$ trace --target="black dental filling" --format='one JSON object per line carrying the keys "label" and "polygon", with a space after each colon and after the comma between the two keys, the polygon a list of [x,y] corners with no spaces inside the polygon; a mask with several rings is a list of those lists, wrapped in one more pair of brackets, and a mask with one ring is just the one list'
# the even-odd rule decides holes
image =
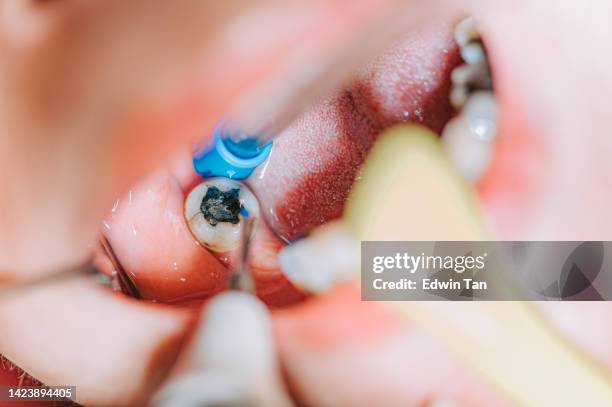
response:
{"label": "black dental filling", "polygon": [[226,191],[225,192],[214,186],[209,186],[200,206],[200,209],[204,217],[212,226],[216,226],[220,222],[229,222],[236,225],[239,221],[239,215],[241,208],[239,197],[239,189],[237,188]]}

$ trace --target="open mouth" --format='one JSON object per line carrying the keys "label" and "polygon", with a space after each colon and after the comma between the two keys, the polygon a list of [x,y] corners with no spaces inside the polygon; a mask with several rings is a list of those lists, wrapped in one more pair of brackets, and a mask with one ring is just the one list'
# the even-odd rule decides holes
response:
{"label": "open mouth", "polygon": [[[258,355],[229,313],[220,313],[220,324],[210,326],[204,319],[224,297],[242,296],[267,311],[253,296],[227,291],[237,287],[253,288],[270,310],[263,328],[274,346],[283,383],[298,405],[422,405],[446,398],[460,405],[501,405],[502,393],[456,355],[415,320],[401,318],[384,304],[360,300],[358,284],[338,284],[341,278],[354,279],[357,266],[333,257],[336,252],[354,253],[359,243],[342,235],[344,226],[391,219],[370,239],[435,240],[462,236],[448,215],[465,203],[444,199],[455,186],[471,198],[470,216],[488,221],[489,240],[606,240],[609,229],[609,154],[605,90],[611,87],[605,56],[606,14],[602,8],[525,1],[502,4],[482,2],[407,2],[405,11],[385,14],[382,32],[393,31],[393,16],[410,33],[355,72],[343,86],[314,104],[308,96],[295,103],[281,103],[299,94],[322,93],[379,42],[361,37],[358,50],[351,47],[351,26],[369,28],[367,5],[380,2],[338,2],[338,10],[326,15],[302,3],[286,16],[270,2],[270,13],[237,5],[228,27],[208,3],[189,2],[179,7],[116,4],[121,19],[100,3],[81,12],[73,2],[37,2],[55,23],[37,38],[8,37],[24,54],[7,54],[5,127],[10,135],[4,145],[5,188],[3,258],[7,271],[50,271],[72,262],[84,265],[91,241],[99,238],[92,273],[66,273],[1,302],[0,384],[28,384],[29,375],[46,384],[78,385],[78,402],[84,405],[141,405],[179,375],[190,375],[183,364],[198,333],[211,333],[219,346],[206,352],[245,350]],[[273,116],[280,105],[305,111],[277,135],[270,157],[244,181],[204,178],[194,171],[192,144],[208,138],[217,119],[232,123],[234,111],[252,107],[251,120]],[[605,302],[585,305],[562,303],[546,305],[542,316],[567,339],[610,369],[608,307]],[[424,136],[452,181],[450,185],[418,162],[420,145],[404,143],[400,136]],[[467,323],[465,331],[513,338],[484,320]],[[136,176],[151,170],[162,158],[167,165],[126,189]],[[521,375],[530,386],[508,385],[522,391],[548,375]],[[459,16],[478,14],[478,35]],[[380,158],[403,168],[387,178],[393,167],[371,167]],[[348,64],[331,65],[325,56],[331,50]],[[360,192],[380,181],[382,193]],[[249,284],[236,284],[246,265]],[[521,348],[506,355],[517,366]],[[516,338],[527,338],[527,328],[516,330]],[[325,278],[343,266],[344,276]],[[117,190],[127,191],[111,202]]]}
{"label": "open mouth", "polygon": [[[511,167],[512,158],[526,150],[525,136],[503,137],[509,122],[503,115],[498,129],[497,102],[505,114],[504,94],[493,96],[488,60],[481,39],[475,35],[471,26],[438,23],[429,25],[399,42],[391,49],[357,73],[347,86],[304,113],[276,138],[270,158],[245,181],[245,185],[216,185],[214,181],[203,180],[193,169],[188,150],[168,171],[155,173],[117,200],[101,228],[114,262],[100,261],[100,267],[107,273],[121,275],[132,283],[139,298],[164,303],[182,303],[197,302],[227,288],[238,243],[236,236],[239,225],[237,214],[211,221],[209,213],[201,209],[212,188],[220,199],[234,191],[249,194],[247,207],[258,206],[258,225],[249,262],[258,295],[269,305],[279,306],[301,301],[305,297],[280,272],[277,255],[283,246],[307,234],[316,227],[340,217],[346,200],[370,149],[383,130],[397,123],[416,123],[427,127],[444,137],[451,159],[457,163],[459,171],[477,184],[484,207],[494,214],[529,198],[525,195],[510,195],[508,189],[529,188]],[[502,236],[506,225],[493,222]],[[464,136],[477,134],[481,141]],[[494,58],[490,65],[496,70]]]}

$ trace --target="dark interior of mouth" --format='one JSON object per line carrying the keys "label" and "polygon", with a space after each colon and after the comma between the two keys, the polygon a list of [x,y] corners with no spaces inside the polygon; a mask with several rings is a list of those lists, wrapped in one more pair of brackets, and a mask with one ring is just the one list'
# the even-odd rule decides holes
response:
{"label": "dark interior of mouth", "polygon": [[[255,272],[256,284],[262,290],[257,293],[270,303],[281,305],[302,297],[290,294],[291,301],[283,299],[282,291],[291,288],[281,275],[275,260],[281,241],[289,242],[307,234],[313,228],[341,216],[344,204],[369,150],[382,130],[397,123],[418,123],[439,133],[454,113],[449,100],[451,72],[461,61],[459,50],[453,39],[451,24],[433,24],[417,33],[411,34],[360,71],[346,88],[307,111],[275,139],[273,152],[268,163],[260,167],[247,182],[258,197],[267,226],[277,236],[267,235],[254,245],[255,268],[266,272]],[[201,211],[212,226],[222,222],[238,223],[240,207],[234,191],[222,192],[215,188],[210,188],[202,202]],[[164,265],[168,270],[166,275],[151,273],[157,277],[144,276],[149,270],[132,270],[133,265],[150,264],[146,259],[135,262],[128,258],[134,250],[127,248],[116,256],[126,268],[126,274],[136,286],[143,278],[153,290],[164,291],[163,285],[176,274],[171,266]],[[172,298],[185,298],[204,297],[215,291],[196,289],[197,284],[190,280],[188,284],[182,285],[177,281],[174,286],[185,287],[186,293]],[[155,298],[154,294],[145,294],[145,298]],[[167,302],[166,297],[159,296],[160,301]],[[121,244],[110,239],[113,246]],[[198,177],[194,172],[194,183]]]}

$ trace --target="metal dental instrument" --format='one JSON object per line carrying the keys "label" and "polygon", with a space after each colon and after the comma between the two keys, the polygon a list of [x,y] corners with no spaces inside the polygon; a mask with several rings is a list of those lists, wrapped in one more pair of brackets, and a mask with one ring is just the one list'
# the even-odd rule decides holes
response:
{"label": "metal dental instrument", "polygon": [[125,294],[131,297],[138,299],[142,298],[136,286],[132,280],[126,272],[117,258],[112,247],[106,238],[103,235],[100,239],[100,244],[108,258],[112,264],[115,271],[116,271],[120,289]]}
{"label": "metal dental instrument", "polygon": [[[47,285],[58,283],[62,281],[84,276],[94,278],[100,285],[113,286],[113,278],[103,273],[89,260],[80,266],[65,269],[22,280],[11,280],[4,282],[0,282],[0,298],[7,297],[33,289]],[[100,237],[100,244],[117,273],[117,277],[121,291],[128,296],[135,298],[140,299],[141,297],[136,287],[123,268],[116,257],[113,250],[106,238]]]}
{"label": "metal dental instrument", "polygon": [[97,279],[102,285],[111,285],[111,278],[100,272],[91,262],[87,262],[86,264],[76,267],[60,271],[54,272],[31,278],[22,280],[16,280],[0,283],[0,299],[28,291],[28,290],[83,276]]}
{"label": "metal dental instrument", "polygon": [[247,216],[242,217],[241,222],[243,222],[240,251],[237,265],[234,269],[230,279],[230,289],[237,290],[254,293],[255,289],[253,279],[249,270],[248,263],[255,221],[253,217],[247,215]]}

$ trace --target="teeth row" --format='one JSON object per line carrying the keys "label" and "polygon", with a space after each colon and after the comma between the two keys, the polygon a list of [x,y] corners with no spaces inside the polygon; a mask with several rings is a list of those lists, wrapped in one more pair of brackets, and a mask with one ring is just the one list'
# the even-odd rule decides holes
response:
{"label": "teeth row", "polygon": [[457,44],[461,47],[463,47],[472,42],[479,40],[480,36],[477,27],[477,21],[475,17],[467,17],[458,23],[455,28],[454,34],[454,38]]}
{"label": "teeth row", "polygon": [[[240,247],[242,235],[242,218],[247,215],[256,220],[259,219],[260,211],[258,201],[252,192],[244,184],[225,178],[211,178],[203,181],[190,192],[185,201],[184,214],[191,232],[199,243],[212,251],[219,253],[229,253]],[[223,193],[229,193],[238,190],[238,199],[240,212],[235,220],[218,220],[203,212],[203,202],[210,188],[215,188]],[[217,210],[227,215],[223,205]],[[237,204],[234,198],[234,202],[228,201],[229,204]]]}
{"label": "teeth row", "polygon": [[485,48],[479,34],[476,19],[471,16],[458,24],[455,29],[454,35],[456,43],[459,45],[462,58],[464,63],[453,70],[451,77],[452,85],[450,100],[453,106],[457,109],[461,109],[474,91],[492,91],[492,82],[490,69]]}
{"label": "teeth row", "polygon": [[460,112],[445,127],[442,133],[442,139],[451,160],[462,175],[467,179],[474,182],[480,178],[488,168],[491,160],[495,138],[498,128],[499,114],[497,102],[494,95],[489,65],[485,49],[479,35],[475,18],[471,17],[459,23],[455,30],[455,40],[460,47],[462,57],[465,63],[454,69],[451,75],[452,87],[450,98],[452,104]]}

